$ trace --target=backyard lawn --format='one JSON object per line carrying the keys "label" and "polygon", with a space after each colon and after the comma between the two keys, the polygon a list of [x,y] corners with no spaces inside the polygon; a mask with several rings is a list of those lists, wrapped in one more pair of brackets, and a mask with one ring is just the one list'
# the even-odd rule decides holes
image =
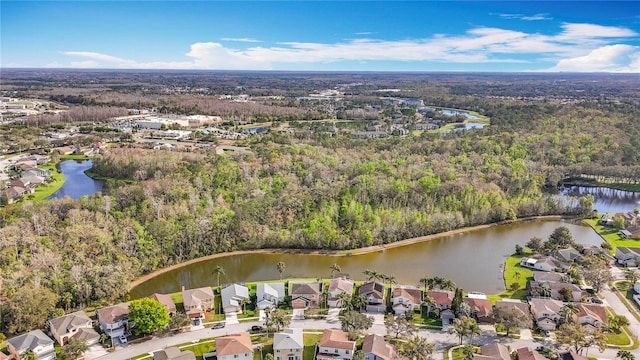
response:
{"label": "backyard lawn", "polygon": [[618,233],[619,231],[616,229],[611,227],[599,225],[598,223],[598,219],[588,219],[583,221],[593,228],[607,243],[611,245],[612,248],[610,252],[614,254],[617,247],[623,247],[640,248],[640,240],[635,240],[622,238]]}

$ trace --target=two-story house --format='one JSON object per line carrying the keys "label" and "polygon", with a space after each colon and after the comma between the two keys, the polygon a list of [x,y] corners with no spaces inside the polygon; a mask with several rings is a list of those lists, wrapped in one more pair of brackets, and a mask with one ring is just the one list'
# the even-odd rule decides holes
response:
{"label": "two-story house", "polygon": [[96,310],[96,315],[102,331],[108,336],[113,339],[121,335],[125,335],[125,330],[128,325],[129,303],[122,303]]}
{"label": "two-story house", "polygon": [[551,330],[555,330],[558,322],[561,317],[561,310],[564,305],[561,301],[552,299],[532,298],[529,302],[531,312],[537,325],[540,329],[549,331]]}
{"label": "two-story house", "polygon": [[370,312],[386,312],[385,294],[386,290],[384,284],[374,281],[363,283],[358,290],[358,295],[366,297],[366,310]]}
{"label": "two-story house", "polygon": [[69,339],[73,337],[84,342],[88,345],[92,345],[98,342],[100,337],[98,333],[94,329],[92,325],[92,320],[88,317],[84,311],[79,311],[48,320],[47,325],[53,337],[60,345],[64,345],[68,343]]}
{"label": "two-story house", "polygon": [[51,360],[56,358],[56,355],[54,347],[54,341],[40,330],[34,330],[27,333],[12,338],[7,341],[7,349],[14,359],[20,360],[24,353],[29,350],[35,354],[38,360]]}
{"label": "two-story house", "polygon": [[275,360],[302,360],[304,344],[303,339],[303,333],[301,328],[285,328],[282,332],[274,334],[273,351]]}
{"label": "two-story house", "polygon": [[284,301],[285,293],[285,288],[283,282],[274,282],[272,283],[258,283],[256,290],[256,297],[257,307],[261,310],[268,308],[276,308],[280,302]]}
{"label": "two-story house", "polygon": [[422,291],[416,288],[402,287],[397,287],[393,289],[391,299],[392,305],[395,315],[404,315],[405,313],[414,311],[414,309],[420,308],[422,301]]}
{"label": "two-story house", "polygon": [[364,360],[400,360],[401,358],[397,353],[395,346],[386,342],[382,336],[373,334],[368,334],[364,339],[362,345],[362,351],[364,354]]}
{"label": "two-story house", "polygon": [[228,285],[221,290],[222,306],[225,314],[239,313],[243,313],[243,304],[249,301],[250,298],[248,289],[245,285],[233,283]]}
{"label": "two-story house", "polygon": [[487,323],[493,321],[492,317],[493,313],[493,306],[491,301],[485,298],[479,297],[473,297],[469,294],[471,296],[463,298],[463,301],[470,306],[471,312],[472,317],[476,318],[478,322],[482,322]]}
{"label": "two-story house", "polygon": [[200,324],[201,320],[205,318],[205,312],[214,310],[214,295],[211,287],[202,287],[200,288],[182,290],[183,302],[184,309],[187,315],[196,325]]}
{"label": "two-story house", "polygon": [[216,355],[218,360],[253,360],[253,348],[250,336],[248,332],[241,332],[241,333],[229,335],[230,336],[220,337],[215,339],[216,349]]}
{"label": "two-story house", "polygon": [[328,290],[328,306],[334,308],[344,306],[341,303],[340,305],[339,296],[344,293],[351,295],[353,296],[354,282],[346,278],[342,277],[338,277],[331,280]]}
{"label": "two-story house", "polygon": [[291,289],[292,307],[295,309],[301,309],[316,308],[320,305],[321,297],[321,284],[318,282],[311,282],[307,283],[294,283],[291,285]]}
{"label": "two-story house", "polygon": [[333,359],[352,360],[356,347],[355,341],[349,341],[347,333],[341,330],[329,329],[325,329],[322,338],[317,344],[317,348],[316,359]]}

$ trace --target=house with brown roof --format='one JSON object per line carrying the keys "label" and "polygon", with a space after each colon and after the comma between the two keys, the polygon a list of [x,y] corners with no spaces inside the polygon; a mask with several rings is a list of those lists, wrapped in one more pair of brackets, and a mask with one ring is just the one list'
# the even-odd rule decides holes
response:
{"label": "house with brown roof", "polygon": [[385,312],[386,310],[385,296],[386,290],[384,284],[374,281],[363,283],[358,290],[358,295],[364,296],[367,302],[366,309],[367,311],[378,312]]}
{"label": "house with brown roof", "polygon": [[171,316],[175,315],[177,311],[175,303],[169,295],[157,293],[155,293],[150,296],[149,297],[161,303],[168,311],[170,315]]}
{"label": "house with brown roof", "polygon": [[587,324],[595,327],[600,328],[604,326],[608,323],[608,320],[604,306],[598,305],[581,303],[577,304],[578,312],[575,314],[576,322],[584,325]]}
{"label": "house with brown roof", "polygon": [[348,334],[342,330],[330,329],[325,329],[322,338],[317,344],[317,350],[316,359],[338,359],[351,360],[356,349],[356,342],[348,340]]}
{"label": "house with brown roof", "polygon": [[60,345],[64,345],[68,343],[69,339],[73,337],[84,342],[88,345],[92,345],[98,342],[100,337],[98,333],[94,329],[92,325],[92,320],[88,317],[84,311],[79,311],[48,320],[47,325],[52,336]]}
{"label": "house with brown roof", "polygon": [[521,302],[520,300],[512,299],[504,299],[496,301],[495,306],[496,309],[513,308],[527,316],[531,316],[530,307],[528,303]]}
{"label": "house with brown roof", "polygon": [[168,347],[164,349],[157,351],[153,353],[153,360],[196,360],[195,354],[191,351],[185,350],[184,352],[177,347]]}
{"label": "house with brown roof", "polygon": [[242,332],[237,334],[221,337],[215,339],[216,349],[216,355],[218,360],[236,360],[240,359],[251,360],[253,357],[253,348],[250,336],[248,332]]}
{"label": "house with brown roof", "polygon": [[295,309],[301,309],[316,308],[320,305],[321,289],[321,284],[318,282],[308,282],[304,283],[294,283],[291,285],[291,289],[292,307]]}
{"label": "house with brown roof", "polygon": [[493,307],[491,301],[485,298],[466,297],[462,300],[469,305],[471,309],[471,315],[479,321],[477,322],[493,322],[492,314],[493,312]]}
{"label": "house with brown roof", "polygon": [[572,350],[569,351],[564,353],[559,354],[559,360],[587,360],[587,357],[580,355],[576,353]]}
{"label": "house with brown roof", "polygon": [[450,309],[454,297],[454,293],[450,291],[434,290],[430,290],[426,293],[430,298],[434,299],[437,308],[441,311],[446,309]]}
{"label": "house with brown roof", "polygon": [[491,344],[484,345],[480,347],[480,352],[473,355],[473,360],[511,360],[509,349],[505,345],[498,343],[489,343]]}
{"label": "house with brown roof", "polygon": [[561,317],[561,311],[564,305],[561,301],[551,299],[533,298],[529,300],[531,312],[538,327],[543,330],[555,330],[558,322]]}
{"label": "house with brown roof", "polygon": [[125,330],[128,325],[129,303],[121,303],[96,310],[96,313],[101,329],[105,334],[113,339],[125,334]]}
{"label": "house with brown roof", "polygon": [[382,336],[374,334],[368,334],[364,339],[362,345],[362,352],[365,354],[364,359],[367,360],[400,360],[401,358],[397,353],[395,346],[386,342]]}
{"label": "house with brown roof", "polygon": [[342,277],[338,277],[331,280],[328,289],[328,306],[334,308],[343,306],[339,303],[338,299],[341,294],[346,293],[353,296],[354,282],[346,278]]}
{"label": "house with brown roof", "polygon": [[516,350],[517,358],[517,360],[547,360],[547,358],[540,354],[535,350],[531,349],[527,347],[523,347],[525,348],[520,348]]}
{"label": "house with brown roof", "polygon": [[422,290],[414,288],[400,286],[394,288],[392,292],[391,299],[392,307],[395,315],[403,315],[408,312],[412,312],[416,309],[420,308],[422,301]]}
{"label": "house with brown roof", "polygon": [[36,355],[38,360],[52,360],[56,358],[56,355],[54,347],[54,341],[40,330],[34,330],[7,340],[7,348],[11,356],[15,359],[19,360],[23,354],[29,350]]}
{"label": "house with brown roof", "polygon": [[200,287],[202,288],[190,289],[183,289],[182,292],[184,309],[187,315],[194,323],[199,325],[201,320],[205,318],[205,312],[214,310],[214,295],[211,287]]}

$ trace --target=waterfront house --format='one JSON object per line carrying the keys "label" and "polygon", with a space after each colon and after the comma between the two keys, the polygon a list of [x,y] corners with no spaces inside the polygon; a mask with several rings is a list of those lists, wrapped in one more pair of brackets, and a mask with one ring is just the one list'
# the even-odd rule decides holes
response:
{"label": "waterfront house", "polygon": [[94,329],[92,325],[92,320],[88,317],[84,311],[79,311],[48,320],[47,325],[52,336],[60,345],[64,345],[68,343],[69,339],[73,337],[84,342],[88,345],[92,345],[98,342],[100,337],[98,333]]}
{"label": "waterfront house", "polygon": [[321,295],[321,284],[318,282],[305,282],[301,283],[294,283],[291,285],[291,289],[292,307],[295,309],[301,309],[316,308],[320,305]]}
{"label": "waterfront house", "polygon": [[184,310],[189,318],[197,325],[200,325],[201,320],[205,318],[205,312],[214,310],[214,295],[211,287],[204,287],[200,288],[182,290],[183,302]]}
{"label": "waterfront house", "polygon": [[495,309],[512,308],[528,317],[531,317],[530,305],[519,300],[515,299],[504,299],[496,301],[495,305]]}
{"label": "waterfront house", "polygon": [[392,307],[395,315],[403,315],[408,312],[412,312],[420,307],[422,302],[422,291],[416,288],[413,288],[401,286],[393,289],[391,299]]}
{"label": "waterfront house", "polygon": [[499,343],[492,343],[481,346],[479,353],[475,353],[473,356],[473,360],[511,360],[510,352],[508,348],[504,345]]}
{"label": "waterfront house", "polygon": [[568,278],[567,274],[555,272],[533,271],[533,280],[536,282],[566,282],[567,278]]}
{"label": "waterfront house", "polygon": [[283,301],[285,296],[285,291],[284,282],[274,282],[272,283],[258,283],[256,290],[256,298],[257,306],[260,310],[264,310],[268,307],[273,308],[277,307],[279,303]]}
{"label": "waterfront house", "polygon": [[243,309],[243,304],[249,302],[250,297],[248,288],[244,285],[235,283],[228,285],[221,290],[222,306],[225,314],[242,313]]}
{"label": "waterfront house", "polygon": [[569,248],[563,249],[559,249],[553,252],[552,256],[558,260],[569,263],[573,262],[577,262],[581,261],[582,257],[582,254],[577,250],[571,247]]}
{"label": "waterfront house", "polygon": [[386,308],[385,299],[385,292],[386,292],[384,284],[374,281],[363,283],[358,290],[358,295],[364,296],[366,299],[366,310],[376,312],[385,312]]}
{"label": "waterfront house", "polygon": [[356,342],[348,340],[348,334],[341,330],[329,329],[325,329],[322,338],[317,344],[317,350],[316,359],[331,359],[352,360],[356,347]]}
{"label": "waterfront house", "polygon": [[638,262],[638,258],[640,257],[640,248],[617,247],[614,255],[618,263],[624,266],[633,267],[637,266]]}
{"label": "waterfront house", "polygon": [[191,351],[187,350],[182,351],[177,347],[168,347],[164,349],[157,351],[153,353],[153,360],[196,360],[195,354]]}
{"label": "waterfront house", "polygon": [[386,342],[383,336],[374,334],[370,334],[365,336],[362,344],[362,351],[364,354],[364,360],[400,360],[401,358],[397,353],[395,346]]}
{"label": "waterfront house", "polygon": [[441,311],[451,308],[451,305],[455,294],[451,291],[433,290],[429,290],[427,293],[428,296],[434,300],[437,308]]}
{"label": "waterfront house", "polygon": [[121,303],[96,310],[96,315],[102,331],[108,336],[113,339],[125,334],[125,330],[128,325],[129,303]]}
{"label": "waterfront house", "polygon": [[558,322],[561,317],[561,311],[564,305],[561,301],[552,299],[534,298],[529,300],[530,309],[536,323],[539,328],[543,330],[555,330]]}
{"label": "waterfront house", "polygon": [[15,359],[21,359],[22,355],[29,350],[35,354],[38,360],[51,360],[56,358],[56,355],[54,347],[54,341],[41,331],[42,330],[34,330],[7,340],[7,348],[11,356]]}
{"label": "waterfront house", "polygon": [[253,348],[250,336],[248,332],[242,332],[237,334],[221,337],[215,339],[216,351],[217,360],[238,360],[240,359],[249,360],[253,359]]}
{"label": "waterfront house", "polygon": [[565,271],[571,266],[567,263],[550,256],[544,256],[546,257],[532,258],[522,258],[520,265],[528,268],[542,271],[551,272],[559,269]]}
{"label": "waterfront house", "polygon": [[175,315],[177,311],[175,303],[169,295],[157,293],[155,293],[150,296],[149,297],[159,302],[166,308],[170,315],[170,316],[174,316]]}
{"label": "waterfront house", "polygon": [[491,301],[485,298],[466,297],[462,300],[469,305],[471,309],[471,316],[477,319],[478,322],[488,323],[493,322],[492,315],[493,311],[493,307]]}
{"label": "waterfront house", "polygon": [[274,334],[273,348],[274,356],[274,360],[302,360],[304,344],[303,339],[303,333],[301,328],[285,328],[282,332]]}
{"label": "waterfront house", "polygon": [[341,294],[346,293],[353,296],[354,282],[350,280],[343,277],[339,277],[331,280],[328,289],[328,306],[334,308],[341,307],[345,304],[340,304],[338,299]]}

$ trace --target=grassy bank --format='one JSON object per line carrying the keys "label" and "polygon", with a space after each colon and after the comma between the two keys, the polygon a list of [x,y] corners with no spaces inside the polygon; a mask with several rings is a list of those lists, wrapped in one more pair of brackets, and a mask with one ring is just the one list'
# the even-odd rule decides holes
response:
{"label": "grassy bank", "polygon": [[621,247],[640,248],[640,240],[627,239],[622,237],[618,234],[619,230],[608,226],[604,226],[599,224],[597,219],[586,219],[588,220],[583,220],[585,224],[587,224],[595,230],[601,237],[605,241],[612,247],[610,253],[614,254],[617,247]]}
{"label": "grassy bank", "polygon": [[44,185],[37,186],[34,193],[26,196],[24,199],[36,202],[39,202],[49,197],[50,196],[62,187],[66,180],[65,176],[57,169],[53,163],[50,163],[40,167],[43,169],[51,171],[51,181]]}

